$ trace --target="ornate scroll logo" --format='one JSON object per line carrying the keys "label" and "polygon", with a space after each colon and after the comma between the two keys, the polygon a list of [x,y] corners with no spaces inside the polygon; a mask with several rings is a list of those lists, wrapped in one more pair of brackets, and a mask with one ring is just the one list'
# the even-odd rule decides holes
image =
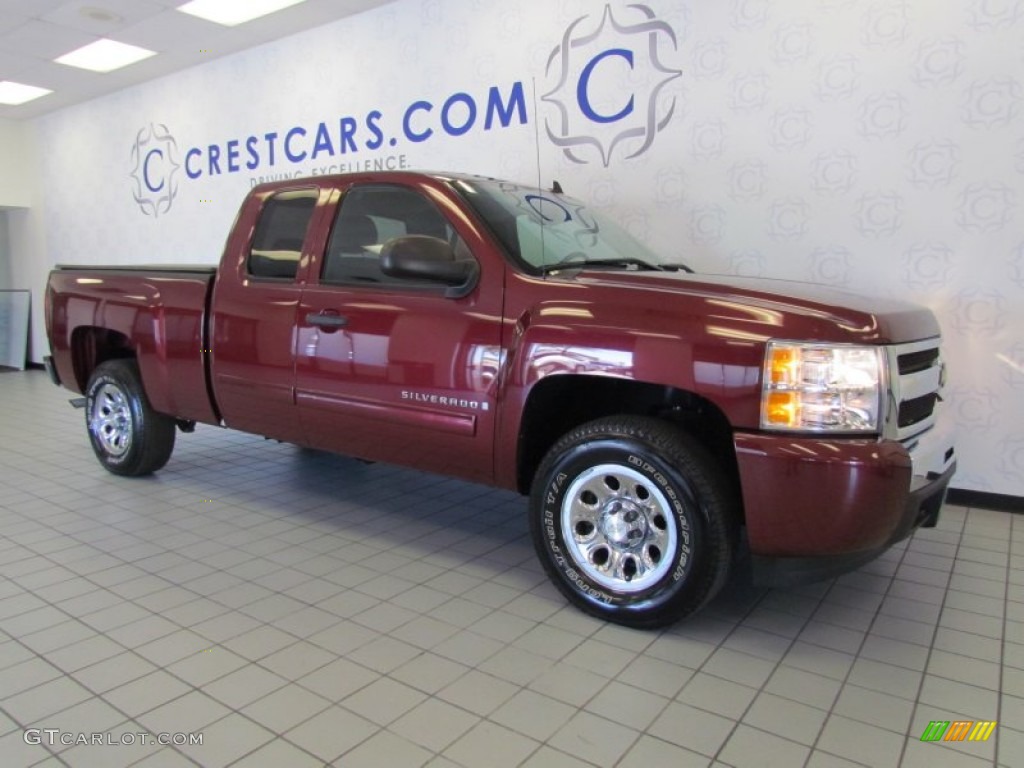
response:
{"label": "ornate scroll logo", "polygon": [[[681,71],[667,66],[663,59],[678,52],[677,37],[669,24],[656,18],[654,12],[644,5],[630,4],[625,10],[613,12],[607,4],[601,16],[581,16],[564,31],[561,43],[551,51],[546,68],[548,83],[556,83],[541,99],[554,107],[556,116],[545,121],[547,136],[573,162],[584,164],[598,157],[606,168],[621,150],[628,160],[645,153],[675,114],[678,99],[666,90],[666,86],[681,75]],[[615,13],[633,13],[635,18],[628,23],[620,22]]]}
{"label": "ornate scroll logo", "polygon": [[151,124],[139,130],[131,150],[132,169],[130,176],[133,181],[133,197],[143,214],[156,218],[168,212],[177,194],[175,175],[180,168],[177,143],[165,124]]}

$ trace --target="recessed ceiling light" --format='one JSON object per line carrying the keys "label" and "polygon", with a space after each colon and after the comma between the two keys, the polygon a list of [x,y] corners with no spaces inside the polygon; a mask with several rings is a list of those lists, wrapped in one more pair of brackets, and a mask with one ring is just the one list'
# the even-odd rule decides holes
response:
{"label": "recessed ceiling light", "polygon": [[237,0],[192,0],[176,8],[177,10],[226,26],[235,26],[297,4],[305,0],[248,0],[244,3]]}
{"label": "recessed ceiling light", "polygon": [[9,105],[19,105],[46,95],[53,92],[49,89],[4,80],[6,81],[0,81],[0,104]]}
{"label": "recessed ceiling light", "polygon": [[116,14],[105,9],[91,6],[79,7],[79,14],[97,23],[111,24],[123,21],[123,18]]}
{"label": "recessed ceiling light", "polygon": [[103,73],[108,72],[126,66],[155,55],[154,51],[104,38],[96,41],[55,59],[58,63]]}

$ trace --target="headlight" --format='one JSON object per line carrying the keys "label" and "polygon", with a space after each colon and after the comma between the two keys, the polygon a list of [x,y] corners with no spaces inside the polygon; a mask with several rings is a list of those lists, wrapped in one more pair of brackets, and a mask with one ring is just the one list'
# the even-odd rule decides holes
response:
{"label": "headlight", "polygon": [[772,341],[767,344],[761,400],[761,428],[776,430],[848,432],[878,432],[879,418],[884,365],[881,347],[841,346]]}

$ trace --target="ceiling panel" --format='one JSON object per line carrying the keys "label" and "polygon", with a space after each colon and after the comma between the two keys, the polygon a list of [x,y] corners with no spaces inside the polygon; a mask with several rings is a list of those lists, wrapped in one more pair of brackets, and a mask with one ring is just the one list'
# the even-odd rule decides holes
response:
{"label": "ceiling panel", "polygon": [[94,0],[76,0],[72,2],[67,2],[48,13],[41,15],[42,20],[85,32],[101,36],[107,36],[128,25],[166,10],[165,7],[148,0],[105,0],[98,6]]}
{"label": "ceiling panel", "polygon": [[[37,60],[21,73],[19,77],[26,80],[31,80],[31,84],[57,91],[81,91],[92,94],[103,84],[97,81],[92,72],[46,60]],[[92,82],[96,82],[96,87],[92,86]]]}
{"label": "ceiling panel", "polygon": [[52,59],[94,41],[96,37],[87,33],[39,20],[32,19],[0,36],[0,51],[9,53],[22,54],[38,58]]}
{"label": "ceiling panel", "polygon": [[[53,89],[54,93],[19,106],[0,105],[0,118],[18,120],[28,119],[220,57],[337,20],[396,0],[308,0],[273,14],[230,29],[174,10],[185,0],[0,0],[0,78]],[[157,51],[158,55],[120,70],[105,74],[93,73],[53,63],[53,59],[104,36]]]}
{"label": "ceiling panel", "polygon": [[27,22],[30,18],[15,14],[6,14],[0,13],[0,37]]}
{"label": "ceiling panel", "polygon": [[10,13],[30,17],[37,17],[41,14],[47,13],[67,2],[67,0],[0,0],[0,14]]}
{"label": "ceiling panel", "polygon": [[193,49],[208,48],[229,29],[174,10],[161,9],[158,13],[121,29],[118,39],[125,42],[159,51],[179,50],[184,48]]}
{"label": "ceiling panel", "polygon": [[9,79],[16,76],[18,72],[20,72],[27,68],[31,61],[26,57],[11,53],[6,53],[0,50],[0,80]]}

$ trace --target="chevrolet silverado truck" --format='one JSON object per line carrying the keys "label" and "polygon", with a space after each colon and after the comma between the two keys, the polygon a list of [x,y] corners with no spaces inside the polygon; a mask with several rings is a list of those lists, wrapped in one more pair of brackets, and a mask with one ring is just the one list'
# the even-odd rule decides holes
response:
{"label": "chevrolet silverado truck", "polygon": [[928,309],[807,284],[700,274],[659,257],[596,210],[553,190],[458,174],[395,172],[294,178],[255,186],[243,201],[218,267],[57,267],[49,277],[44,308],[52,355],[45,362],[54,382],[84,395],[87,433],[100,464],[117,475],[138,476],[159,470],[170,458],[177,433],[202,422],[371,461],[391,462],[529,494],[529,523],[537,553],[548,575],[569,600],[591,614],[632,627],[662,626],[697,611],[717,594],[742,550],[756,582],[779,586],[837,574],[868,562],[920,526],[935,526],[956,461],[940,410],[944,375],[938,323]]}

